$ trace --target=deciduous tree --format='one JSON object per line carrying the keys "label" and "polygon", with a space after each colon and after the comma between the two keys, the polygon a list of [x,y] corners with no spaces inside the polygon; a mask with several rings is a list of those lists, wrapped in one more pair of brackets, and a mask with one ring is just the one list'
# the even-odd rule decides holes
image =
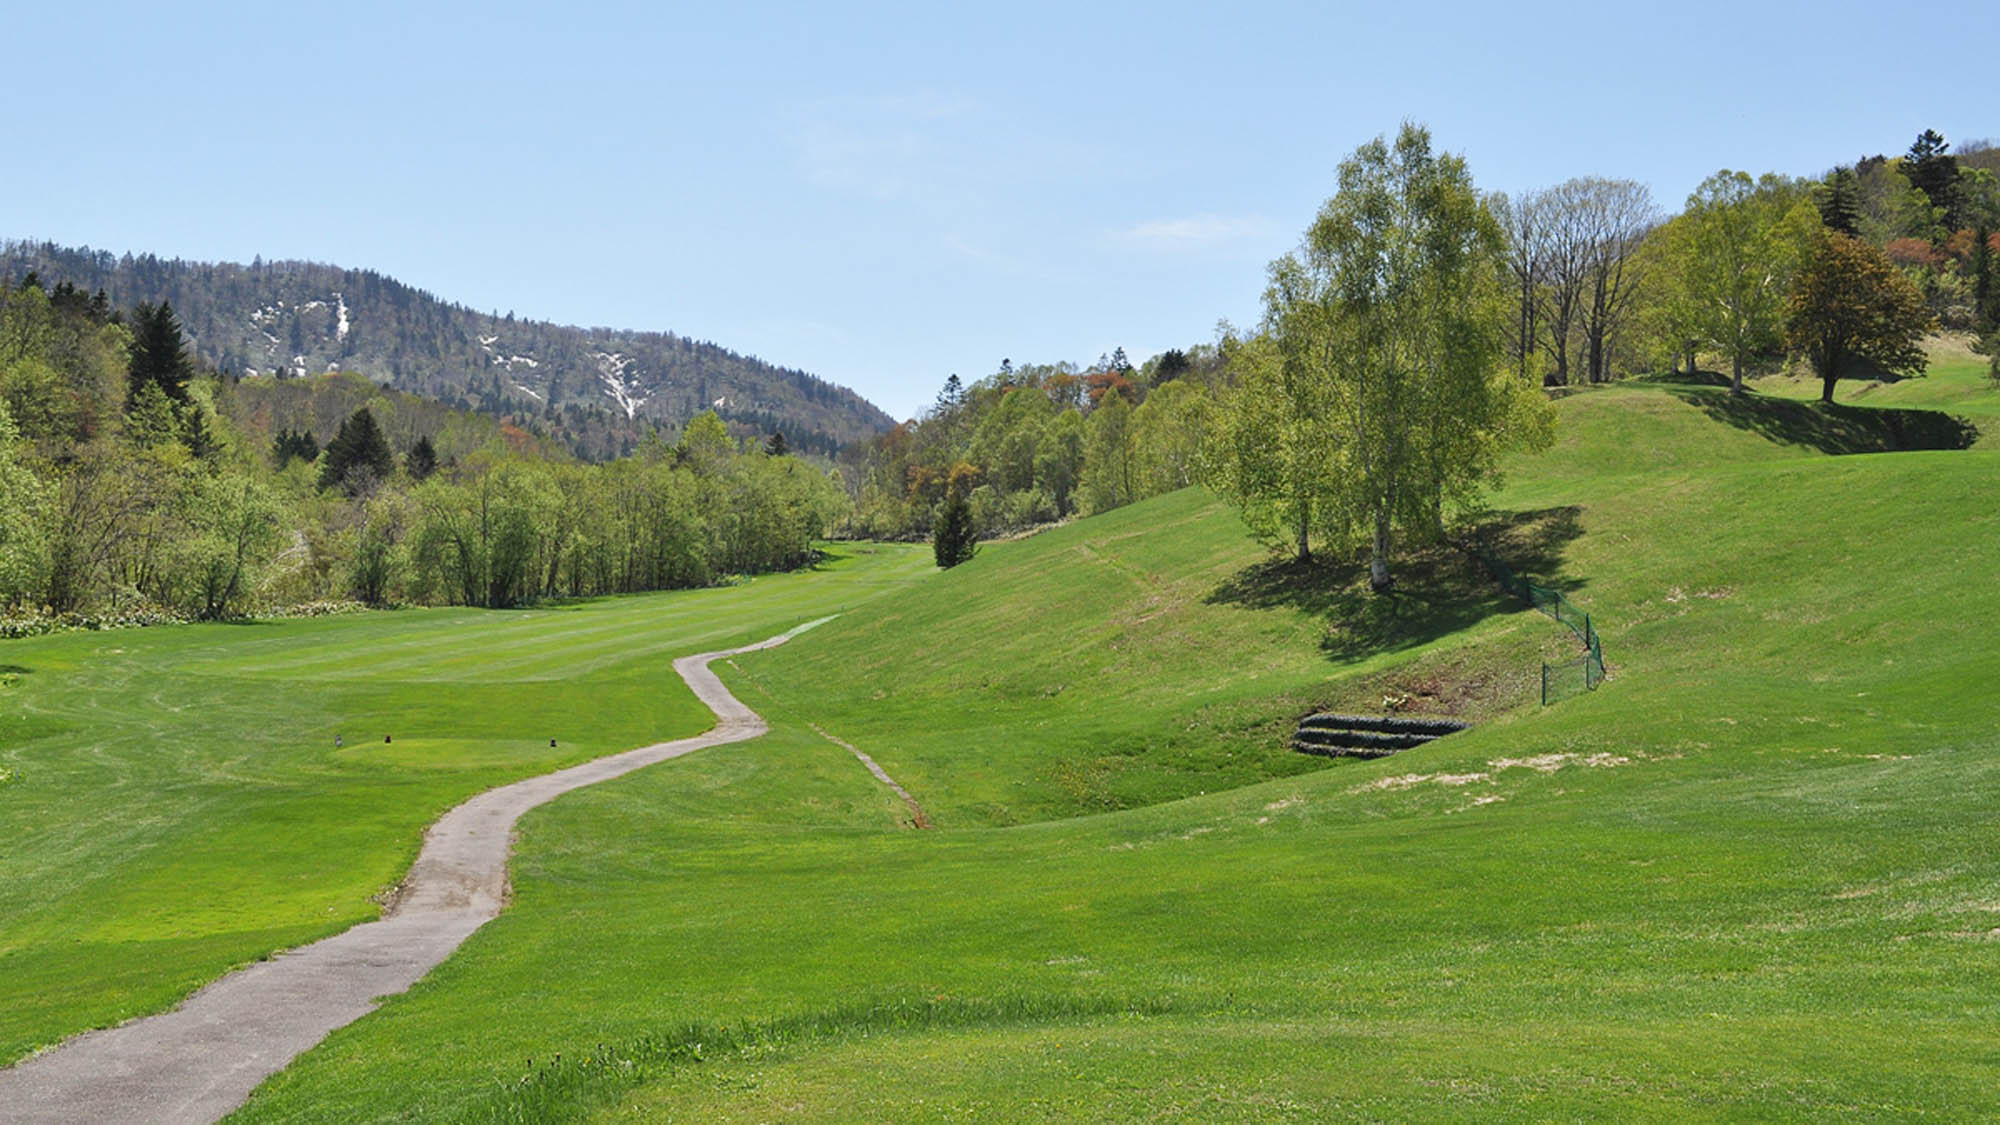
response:
{"label": "deciduous tree", "polygon": [[1502,231],[1475,189],[1462,157],[1433,152],[1428,130],[1406,123],[1393,145],[1378,137],[1341,164],[1339,192],[1324,205],[1297,252],[1274,262],[1266,295],[1266,326],[1281,355],[1283,374],[1322,419],[1314,428],[1332,470],[1319,491],[1332,497],[1302,519],[1344,538],[1358,532],[1368,543],[1371,585],[1379,591],[1391,585],[1395,537],[1420,538],[1437,533],[1446,509],[1469,498],[1495,471],[1499,449],[1542,430],[1532,419],[1547,407],[1503,362]]}
{"label": "deciduous tree", "polygon": [[1755,181],[1747,173],[1724,170],[1706,179],[1687,200],[1675,271],[1700,342],[1727,355],[1731,360],[1732,395],[1742,395],[1745,365],[1756,356],[1777,351],[1782,341],[1786,293],[1813,230],[1820,225],[1816,211],[1787,181],[1769,174]]}
{"label": "deciduous tree", "polygon": [[1832,404],[1836,381],[1858,360],[1895,372],[1921,374],[1926,364],[1921,338],[1936,324],[1916,287],[1876,249],[1856,237],[1824,230],[1813,237],[1810,252],[1794,283],[1787,307],[1786,336],[1789,347],[1807,358],[1823,383],[1822,402]]}

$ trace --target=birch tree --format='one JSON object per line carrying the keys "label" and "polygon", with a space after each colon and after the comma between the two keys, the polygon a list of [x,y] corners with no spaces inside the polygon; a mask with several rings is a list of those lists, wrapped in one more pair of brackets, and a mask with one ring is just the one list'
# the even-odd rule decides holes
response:
{"label": "birch tree", "polygon": [[1389,588],[1397,536],[1426,539],[1441,531],[1447,511],[1471,498],[1496,473],[1498,452],[1512,442],[1546,437],[1547,406],[1505,360],[1505,299],[1499,286],[1506,248],[1501,228],[1473,186],[1463,158],[1433,152],[1427,129],[1406,123],[1392,146],[1382,137],[1363,146],[1340,166],[1338,193],[1324,205],[1298,250],[1272,264],[1264,327],[1278,349],[1284,381],[1307,416],[1300,419],[1327,470],[1319,489],[1296,489],[1316,503],[1300,524],[1367,544],[1372,588]]}
{"label": "birch tree", "polygon": [[1701,342],[1731,358],[1732,395],[1742,395],[1745,361],[1781,348],[1786,294],[1813,230],[1821,224],[1811,203],[1782,178],[1768,174],[1755,181],[1746,173],[1724,170],[1706,179],[1688,199],[1676,271]]}

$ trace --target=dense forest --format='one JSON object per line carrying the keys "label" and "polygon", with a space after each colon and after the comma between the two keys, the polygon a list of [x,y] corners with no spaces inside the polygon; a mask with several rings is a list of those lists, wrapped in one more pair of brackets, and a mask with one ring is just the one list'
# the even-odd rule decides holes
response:
{"label": "dense forest", "polygon": [[[1722,171],[1704,181],[1676,214],[1664,214],[1643,184],[1585,176],[1515,198],[1490,193],[1476,197],[1496,228],[1485,279],[1462,297],[1483,304],[1499,364],[1528,384],[1557,388],[1655,373],[1742,386],[1742,378],[1794,365],[1836,378],[1894,378],[1920,374],[1922,359],[1910,349],[1826,348],[1825,315],[1847,308],[1864,321],[1900,309],[1904,328],[1972,333],[1989,354],[1999,354],[2000,149],[1979,141],[1958,149],[1928,130],[1900,157],[1869,156],[1809,179]],[[1230,492],[1248,463],[1239,448],[1279,450],[1288,425],[1319,407],[1280,399],[1298,390],[1298,361],[1284,354],[1289,302],[1281,263],[1274,264],[1265,322],[1242,332],[1225,325],[1217,341],[1170,351],[1135,367],[1120,351],[1087,366],[999,364],[999,371],[964,385],[954,375],[925,414],[841,455],[857,532],[892,537],[928,536],[951,496],[965,497],[980,535],[991,536],[1113,507],[1199,481]],[[1311,447],[1335,448],[1342,439],[1324,434]]]}
{"label": "dense forest", "polygon": [[783,431],[793,449],[823,455],[884,430],[893,420],[854,392],[812,376],[675,334],[575,328],[467,309],[373,272],[302,262],[200,263],[59,247],[45,242],[0,245],[0,278],[19,279],[31,271],[50,285],[65,284],[89,294],[103,293],[110,308],[166,303],[174,307],[196,358],[225,375],[291,378],[349,370],[464,410],[480,410],[535,434],[551,436],[585,460],[605,460],[634,451],[652,426],[679,427],[701,412],[713,410],[740,436]]}
{"label": "dense forest", "polygon": [[734,574],[799,566],[846,505],[838,486],[820,469],[762,442],[740,442],[713,411],[697,415],[672,444],[653,432],[628,456],[604,463],[579,463],[557,444],[507,422],[376,385],[355,374],[241,380],[198,367],[168,303],[117,311],[105,297],[29,275],[0,289],[0,607],[12,607],[4,630],[17,633],[72,623],[221,618],[333,602],[515,605],[541,598],[700,585]]}

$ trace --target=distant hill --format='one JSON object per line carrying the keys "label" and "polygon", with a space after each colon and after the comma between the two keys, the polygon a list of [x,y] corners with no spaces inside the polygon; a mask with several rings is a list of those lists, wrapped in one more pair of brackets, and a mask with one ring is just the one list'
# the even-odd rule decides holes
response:
{"label": "distant hill", "polygon": [[476,312],[374,272],[306,262],[203,263],[22,242],[0,244],[0,277],[13,282],[33,269],[50,285],[66,281],[87,292],[105,291],[115,307],[170,301],[203,360],[228,374],[297,376],[347,370],[459,407],[541,421],[588,457],[616,456],[650,425],[677,425],[711,407],[741,432],[783,432],[792,448],[824,454],[889,428],[895,420],[858,394],[814,376],[671,333],[571,327]]}

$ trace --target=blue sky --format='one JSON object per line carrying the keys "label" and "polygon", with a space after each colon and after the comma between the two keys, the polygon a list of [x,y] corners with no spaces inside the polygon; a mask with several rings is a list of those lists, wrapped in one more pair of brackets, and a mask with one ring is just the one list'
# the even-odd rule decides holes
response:
{"label": "blue sky", "polygon": [[198,259],[303,258],[377,270],[472,307],[567,323],[679,331],[852,386],[900,417],[928,402],[947,374],[988,375],[1000,362],[1090,361],[1120,345],[1134,357],[1212,339],[1217,320],[1256,321],[1265,264],[1294,244],[1352,148],[1410,118],[1428,124],[1438,145],[1464,154],[1480,187],[1517,193],[1582,174],[1639,179],[1670,210],[1719,167],[1809,175],[1870,152],[1899,153],[1926,126],[1955,141],[2000,136],[1989,49],[2000,36],[2000,4],[1963,3],[1393,4],[1056,4],[962,5],[618,4],[14,5],[4,32],[9,109],[0,119],[0,234]]}

